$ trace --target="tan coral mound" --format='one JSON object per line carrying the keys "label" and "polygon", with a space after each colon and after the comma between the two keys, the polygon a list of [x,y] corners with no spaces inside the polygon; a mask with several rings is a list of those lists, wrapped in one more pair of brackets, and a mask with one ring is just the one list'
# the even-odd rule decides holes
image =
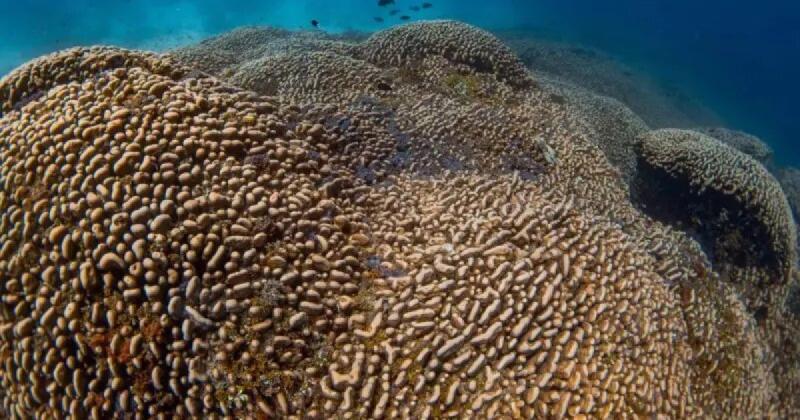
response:
{"label": "tan coral mound", "polygon": [[318,32],[292,32],[282,29],[267,27],[243,27],[203,41],[195,45],[179,48],[171,52],[172,56],[192,67],[208,73],[218,75],[232,73],[238,64],[257,59],[265,55],[303,51],[336,51],[343,54],[347,53],[353,48],[344,42],[339,42],[344,38],[322,34]]}
{"label": "tan coral mound", "polygon": [[[665,129],[650,132],[642,137],[641,154],[644,163],[655,170],[660,171],[680,183],[685,181],[685,188],[695,195],[713,194],[716,198],[706,200],[709,206],[724,206],[722,217],[739,225],[739,229],[746,232],[742,240],[748,242],[735,244],[740,251],[757,253],[763,264],[769,265],[773,272],[772,281],[783,284],[789,281],[796,257],[795,245],[796,231],[790,208],[779,184],[767,170],[751,157],[717,140],[694,131]],[[681,207],[691,207],[685,202],[680,202]],[[753,245],[746,245],[751,240]]]}
{"label": "tan coral mound", "polygon": [[[238,63],[233,74],[224,71],[215,74],[231,83],[264,94],[277,94],[291,102],[312,106],[319,100],[332,101],[344,115],[362,109],[365,102],[389,111],[390,129],[398,147],[408,154],[409,168],[419,171],[463,170],[467,169],[501,173],[516,170],[529,179],[552,174],[554,184],[567,184],[587,202],[586,208],[605,208],[625,200],[627,184],[635,169],[634,141],[637,135],[646,130],[642,122],[620,104],[588,94],[574,96],[579,99],[566,103],[562,95],[565,88],[519,89],[509,81],[468,62],[448,59],[439,47],[416,52],[418,58],[412,66],[401,60],[369,64],[369,54],[347,55],[338,47],[319,52],[302,49],[288,54],[270,47],[263,47],[260,58]],[[473,37],[488,36],[478,29],[461,23],[445,22],[428,22],[411,27],[426,33],[452,31]],[[350,47],[356,50],[369,50],[375,41],[401,45],[385,47],[391,51],[402,50],[401,46],[410,41],[392,34],[403,27],[386,30]],[[597,154],[597,144],[618,169],[608,167],[602,154]],[[438,45],[448,45],[445,41],[431,39]],[[204,48],[203,43],[187,49]],[[512,55],[503,61],[516,60]],[[179,50],[175,58],[183,59]],[[621,214],[618,210],[607,214]],[[303,76],[296,71],[301,67]]]}
{"label": "tan coral mound", "polygon": [[303,53],[293,52],[283,54],[270,55],[244,63],[238,67],[228,80],[237,86],[264,94],[275,95],[281,97],[295,98],[302,97],[311,102],[339,102],[356,100],[357,94],[351,86],[358,86],[365,94],[391,88],[382,79],[382,71],[362,61],[330,52],[311,52]]}
{"label": "tan coral mound", "polygon": [[[214,51],[214,41],[255,52],[246,59],[224,64],[220,75],[261,93],[247,92],[173,63],[175,59],[114,49],[126,61],[105,59],[108,49],[72,50],[88,68],[57,54],[34,62],[25,72],[60,78],[33,84],[13,76],[3,82],[40,95],[14,95],[0,121],[0,414],[14,418],[113,417],[154,418],[410,418],[473,417],[615,418],[790,417],[797,414],[797,378],[779,369],[797,359],[789,344],[796,326],[773,306],[767,318],[750,316],[732,287],[713,271],[699,245],[685,234],[639,213],[629,200],[628,184],[591,136],[595,132],[549,91],[512,81],[515,65],[488,67],[466,56],[486,51],[457,48],[453,40],[482,34],[466,25],[440,22],[418,27],[430,52],[417,67],[371,62],[351,51],[369,44],[334,43],[327,50],[317,38],[265,31],[243,32],[191,48],[200,57]],[[309,42],[309,49],[293,54],[282,50],[283,42]],[[311,83],[294,74],[306,64]],[[501,50],[497,63],[510,61]],[[345,83],[352,76],[365,83]]]}
{"label": "tan coral mound", "polygon": [[36,59],[22,66],[0,79],[0,111],[10,111],[14,106],[37,98],[55,85],[73,81],[78,81],[102,71],[125,67],[142,67],[153,73],[175,78],[181,76],[188,71],[168,57],[163,57],[153,53],[132,51],[111,47],[94,47],[90,48],[72,48]]}
{"label": "tan coral mound", "polygon": [[430,55],[442,56],[452,62],[469,66],[481,72],[493,74],[499,79],[516,86],[528,86],[533,81],[524,66],[513,52],[499,40],[489,33],[470,25],[454,21],[429,21],[401,25],[377,33],[365,41],[359,51],[369,62],[381,65],[404,66],[414,66]]}

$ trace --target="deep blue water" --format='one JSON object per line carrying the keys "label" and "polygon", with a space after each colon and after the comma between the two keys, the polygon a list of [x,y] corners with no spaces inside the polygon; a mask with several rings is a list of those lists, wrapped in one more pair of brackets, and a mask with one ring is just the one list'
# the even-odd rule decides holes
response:
{"label": "deep blue water", "polygon": [[[800,166],[800,148],[796,147],[800,128],[797,100],[800,92],[800,2],[772,0],[758,2],[679,0],[622,0],[606,1],[574,0],[449,0],[431,0],[433,8],[413,13],[407,8],[422,1],[396,0],[396,7],[415,19],[450,18],[462,20],[492,29],[529,28],[609,52],[624,62],[675,84],[717,112],[728,126],[756,134],[772,145],[780,162]],[[0,18],[0,74],[4,74],[30,58],[65,47],[100,43],[151,49],[163,49],[189,42],[245,24],[263,24],[294,28],[307,28],[311,19],[319,20],[324,31],[355,30],[372,31],[401,22],[388,16],[383,24],[374,23],[373,16],[386,15],[386,8],[378,8],[376,0],[199,1],[125,0],[104,2],[85,0],[0,0],[4,6]]]}

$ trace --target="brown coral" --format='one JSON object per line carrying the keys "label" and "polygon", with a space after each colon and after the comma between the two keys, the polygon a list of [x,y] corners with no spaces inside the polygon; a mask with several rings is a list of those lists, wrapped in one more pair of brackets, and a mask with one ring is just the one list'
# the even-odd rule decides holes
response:
{"label": "brown coral", "polygon": [[[173,64],[172,59],[118,50],[127,60],[118,66],[76,67],[56,55],[30,66],[30,74],[65,74],[69,77],[36,85],[43,92],[19,107],[20,94],[0,120],[0,363],[1,410],[9,417],[216,417],[575,417],[675,417],[792,415],[795,401],[775,388],[795,389],[792,377],[768,368],[773,360],[792,362],[795,352],[776,353],[793,325],[770,307],[766,317],[751,318],[691,238],[638,212],[628,200],[628,185],[600,148],[582,117],[547,90],[514,81],[517,66],[499,49],[494,56],[472,45],[462,51],[452,40],[483,35],[464,25],[439,22],[417,28],[432,52],[417,67],[366,60],[357,51],[365,45],[264,30],[221,37],[194,50],[199,58],[216,48],[253,53],[209,70],[263,94],[249,93]],[[71,53],[90,62],[106,50],[76,50]],[[281,46],[308,42],[308,50],[288,54]],[[350,77],[379,78],[377,83],[346,83]],[[304,65],[313,84],[295,76]],[[257,62],[271,67],[261,74]]]}

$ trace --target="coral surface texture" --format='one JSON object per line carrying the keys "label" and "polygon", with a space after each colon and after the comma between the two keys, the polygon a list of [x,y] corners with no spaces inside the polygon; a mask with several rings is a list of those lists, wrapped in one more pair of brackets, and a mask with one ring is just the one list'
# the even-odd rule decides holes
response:
{"label": "coral surface texture", "polygon": [[0,419],[101,419],[622,418],[800,418],[800,326],[796,287],[797,239],[791,204],[779,182],[763,165],[772,152],[755,137],[722,129],[653,130],[624,103],[563,80],[539,76],[500,39],[485,31],[456,21],[428,21],[398,26],[366,36],[247,27],[163,54],[106,47],[73,48],[32,60],[0,80]]}

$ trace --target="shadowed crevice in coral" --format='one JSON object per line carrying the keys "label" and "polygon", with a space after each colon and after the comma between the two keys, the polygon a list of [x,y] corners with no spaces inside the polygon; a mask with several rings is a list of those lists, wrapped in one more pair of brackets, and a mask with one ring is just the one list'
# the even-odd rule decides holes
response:
{"label": "shadowed crevice in coral", "polygon": [[[26,105],[39,99],[43,96],[45,92],[41,90],[32,92],[16,101],[11,108],[15,111],[19,111]],[[0,113],[0,116],[2,116],[2,113]]]}
{"label": "shadowed crevice in coral", "polygon": [[764,226],[753,217],[752,213],[731,196],[709,188],[701,193],[690,186],[691,181],[688,177],[672,175],[648,163],[645,159],[639,158],[637,179],[633,182],[631,195],[634,202],[643,212],[661,222],[682,230],[695,239],[700,244],[715,268],[724,278],[730,275],[726,267],[738,267],[743,268],[755,266],[764,267],[779,273],[782,269],[780,257],[764,244],[769,243],[770,237]]}

